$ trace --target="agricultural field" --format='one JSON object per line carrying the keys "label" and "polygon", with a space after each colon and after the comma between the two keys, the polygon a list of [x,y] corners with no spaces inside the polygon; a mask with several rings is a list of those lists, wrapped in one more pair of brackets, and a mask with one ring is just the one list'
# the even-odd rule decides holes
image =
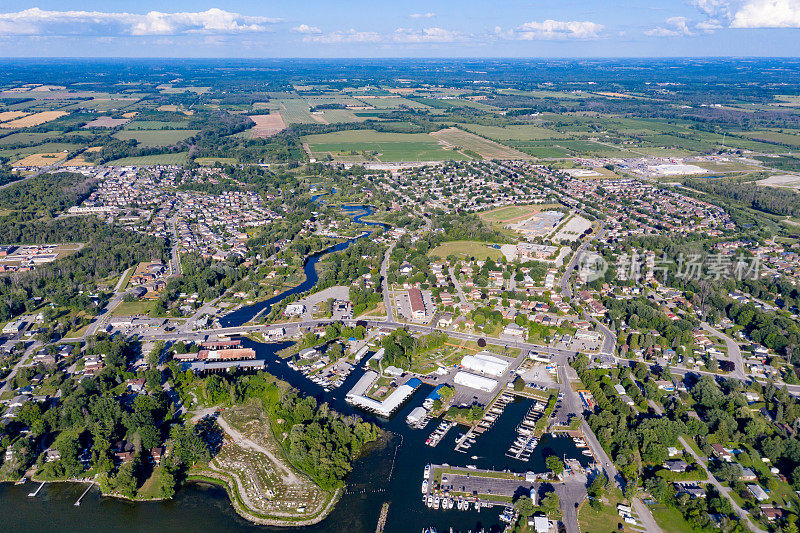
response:
{"label": "agricultural field", "polygon": [[384,109],[397,109],[403,106],[414,109],[431,109],[431,107],[416,101],[397,96],[383,96],[373,97],[361,96],[357,98],[366,105]]}
{"label": "agricultural field", "polygon": [[1,138],[0,139],[0,146],[4,145],[19,144],[37,144],[46,142],[62,135],[62,132],[54,131],[42,132],[44,133],[34,132],[16,132]]}
{"label": "agricultural field", "polygon": [[63,152],[56,152],[52,153],[38,153],[29,155],[15,162],[15,166],[44,167],[51,166],[66,158],[68,154]]}
{"label": "agricultural field", "polygon": [[155,147],[170,146],[191,137],[201,130],[123,130],[114,134],[115,138],[122,140],[135,139],[142,147]]}
{"label": "agricultural field", "polygon": [[11,129],[16,129],[37,126],[54,120],[67,115],[68,113],[61,111],[42,111],[0,124],[0,128]]}
{"label": "agricultural field", "polygon": [[280,106],[279,111],[284,123],[289,124],[312,124],[320,122],[310,113],[309,106],[305,100],[294,98],[296,99],[285,99],[277,101]]}
{"label": "agricultural field", "polygon": [[367,119],[355,115],[352,110],[342,109],[327,109],[322,112],[321,118],[326,122],[330,124],[359,122],[362,122]]}
{"label": "agricultural field", "polygon": [[255,122],[255,126],[248,130],[249,138],[266,138],[274,135],[286,128],[286,125],[279,112],[271,112],[270,114],[264,115],[250,115],[249,118]]}
{"label": "agricultural field", "polygon": [[189,161],[188,156],[188,152],[180,152],[178,153],[158,154],[134,157],[129,157],[116,160],[107,163],[108,166],[125,166],[129,165],[144,166],[167,165],[186,165]]}
{"label": "agricultural field", "polygon": [[83,128],[114,128],[125,125],[129,122],[129,119],[117,119],[110,117],[105,116],[103,117],[99,117],[87,123]]}
{"label": "agricultural field", "polygon": [[202,166],[214,166],[215,163],[228,164],[237,164],[238,160],[235,158],[229,157],[210,157],[206,158],[197,158],[193,161]]}
{"label": "agricultural field", "polygon": [[500,142],[510,140],[525,141],[568,138],[565,134],[559,132],[545,127],[530,125],[490,126],[475,124],[457,124],[461,128],[481,136],[489,138]]}
{"label": "agricultural field", "polygon": [[165,129],[170,130],[176,130],[185,129],[188,123],[184,121],[162,121],[140,120],[135,120],[137,121],[130,122],[123,128],[126,130],[161,130]]}
{"label": "agricultural field", "polygon": [[741,135],[756,140],[760,140],[779,143],[795,148],[800,148],[800,133],[795,130],[790,133],[775,131],[752,131],[736,132],[736,135]]}
{"label": "agricultural field", "polygon": [[7,157],[12,163],[18,160],[34,154],[69,152],[77,150],[83,147],[82,145],[69,143],[53,143],[46,143],[33,146],[27,146],[22,148],[6,149],[0,149],[0,157]]}
{"label": "agricultural field", "polygon": [[507,147],[495,142],[457,128],[447,128],[430,134],[439,140],[456,147],[462,150],[466,150],[474,153],[485,159],[530,159],[530,156],[517,150]]}
{"label": "agricultural field", "polygon": [[485,243],[473,241],[453,241],[444,243],[430,251],[428,255],[443,258],[454,255],[460,258],[468,258],[500,260],[503,255],[499,248],[493,248]]}
{"label": "agricultural field", "polygon": [[23,117],[27,115],[27,113],[19,111],[5,111],[0,113],[0,122],[4,122],[16,119]]}
{"label": "agricultural field", "polygon": [[457,151],[443,147],[434,137],[426,134],[413,134],[377,132],[373,130],[349,130],[337,132],[303,137],[304,142],[309,144],[310,150],[317,158],[330,154],[336,158],[337,154],[353,152],[357,153],[364,152],[374,153],[378,160],[386,162],[414,161],[463,160],[470,159]]}

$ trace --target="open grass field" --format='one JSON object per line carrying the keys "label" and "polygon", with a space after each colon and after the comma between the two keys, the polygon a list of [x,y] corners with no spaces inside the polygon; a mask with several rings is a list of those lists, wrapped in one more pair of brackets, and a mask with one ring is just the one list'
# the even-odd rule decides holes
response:
{"label": "open grass field", "polygon": [[466,131],[456,128],[447,128],[433,133],[430,135],[448,144],[463,150],[467,150],[476,153],[485,159],[531,159],[529,155]]}
{"label": "open grass field", "polygon": [[106,163],[110,166],[126,166],[130,165],[141,166],[170,165],[183,165],[188,163],[188,152],[181,152],[177,153],[159,154],[124,158]]}
{"label": "open grass field", "polygon": [[344,109],[329,109],[323,111],[322,117],[327,123],[331,124],[357,122],[362,122],[367,119],[357,116],[350,110]]}
{"label": "open grass field", "polygon": [[67,154],[63,152],[56,152],[54,153],[38,153],[29,155],[15,163],[15,165],[21,166],[44,167],[53,165],[66,158]]}
{"label": "open grass field", "polygon": [[432,136],[425,134],[412,134],[377,132],[373,130],[348,130],[337,132],[307,136],[303,138],[303,142],[308,143],[313,154],[324,155],[329,153],[335,157],[344,152],[375,152],[379,160],[385,162],[414,161],[463,160],[470,158],[454,150],[445,148]]}
{"label": "open grass field", "polygon": [[274,135],[286,128],[286,125],[280,113],[276,112],[271,112],[270,114],[264,115],[252,115],[248,117],[255,122],[255,126],[249,130],[250,138],[266,138]]}
{"label": "open grass field", "polygon": [[154,147],[169,146],[175,144],[192,136],[199,132],[199,130],[144,130],[140,131],[134,130],[123,130],[114,134],[115,138],[122,140],[135,139],[141,146],[148,147]]}
{"label": "open grass field", "polygon": [[11,129],[15,129],[38,126],[69,114],[63,111],[42,111],[0,124],[0,128]]}
{"label": "open grass field", "polygon": [[516,140],[521,141],[526,141],[552,139],[562,139],[568,137],[564,134],[559,132],[545,127],[530,125],[490,126],[475,124],[457,124],[461,128],[479,135],[498,141]]}
{"label": "open grass field", "polygon": [[111,311],[111,316],[113,316],[149,315],[150,312],[157,306],[155,301],[146,300],[144,301],[122,302]]}
{"label": "open grass field", "polygon": [[480,218],[488,222],[504,223],[526,217],[555,206],[551,204],[530,204],[528,205],[513,205],[503,207],[489,211],[483,212],[479,214]]}
{"label": "open grass field", "polygon": [[429,252],[429,255],[444,258],[454,255],[460,258],[468,258],[485,259],[490,258],[494,260],[500,260],[503,254],[499,249],[491,247],[485,243],[474,241],[454,241],[444,243]]}

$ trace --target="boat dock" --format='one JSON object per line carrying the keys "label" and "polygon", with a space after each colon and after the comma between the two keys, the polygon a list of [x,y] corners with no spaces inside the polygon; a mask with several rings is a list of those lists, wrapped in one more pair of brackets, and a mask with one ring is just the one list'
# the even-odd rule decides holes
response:
{"label": "boat dock", "polygon": [[432,447],[436,447],[439,443],[455,424],[456,423],[445,421],[440,423],[438,427],[433,431],[426,441],[426,445]]}
{"label": "boat dock", "polygon": [[466,453],[475,441],[476,436],[481,434],[491,428],[496,420],[503,412],[507,406],[514,400],[514,396],[507,392],[502,392],[488,407],[480,421],[472,427],[456,442],[455,451]]}
{"label": "boat dock", "polygon": [[74,505],[76,506],[80,506],[82,500],[93,486],[94,485],[94,481],[92,481],[87,488],[78,499],[75,503]]}
{"label": "boat dock", "polygon": [[45,482],[42,482],[36,490],[37,491],[32,492],[27,495],[30,497],[36,497],[45,485]]}
{"label": "boat dock", "polygon": [[515,459],[527,462],[538,443],[538,439],[536,435],[536,422],[544,415],[545,405],[537,400],[528,411],[525,416],[516,429],[518,435],[505,455]]}

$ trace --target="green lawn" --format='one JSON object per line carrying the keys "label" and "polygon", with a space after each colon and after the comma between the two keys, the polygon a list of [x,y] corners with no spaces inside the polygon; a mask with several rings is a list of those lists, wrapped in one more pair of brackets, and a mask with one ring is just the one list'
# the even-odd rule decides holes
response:
{"label": "green lawn", "polygon": [[156,302],[154,301],[135,301],[133,302],[122,302],[111,312],[111,316],[147,315],[155,308]]}
{"label": "green lawn", "polygon": [[503,254],[499,249],[489,247],[487,244],[474,241],[453,241],[444,243],[429,252],[429,255],[445,258],[452,254],[461,257],[467,258],[474,257],[478,259],[485,259],[490,258],[494,260],[498,260],[502,258]]}
{"label": "green lawn", "polygon": [[657,523],[664,533],[699,533],[704,530],[699,530],[695,528],[685,520],[681,512],[674,508],[659,504],[651,508],[652,513]]}
{"label": "green lawn", "polygon": [[515,140],[522,141],[526,141],[550,139],[562,139],[567,137],[566,135],[557,131],[543,127],[531,125],[490,126],[474,124],[458,124],[458,126],[466,130],[485,137],[498,141]]}

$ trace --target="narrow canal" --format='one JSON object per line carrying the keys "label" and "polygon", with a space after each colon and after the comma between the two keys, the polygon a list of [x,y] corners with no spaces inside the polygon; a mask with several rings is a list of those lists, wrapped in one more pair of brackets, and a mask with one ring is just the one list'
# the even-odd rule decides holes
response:
{"label": "narrow canal", "polygon": [[[550,455],[578,459],[583,465],[588,462],[569,438],[544,436],[527,463],[504,455],[516,436],[515,429],[532,404],[530,400],[519,399],[509,404],[490,430],[480,436],[467,454],[454,451],[456,439],[463,429],[453,428],[435,449],[424,444],[437,421],[422,430],[413,430],[405,424],[406,415],[424,399],[432,388],[424,384],[390,420],[378,419],[353,409],[343,397],[365,371],[359,366],[340,388],[327,392],[291,368],[275,354],[288,344],[264,344],[244,339],[244,345],[255,349],[259,357],[267,361],[267,371],[345,414],[358,414],[379,424],[390,436],[387,441],[357,461],[342,499],[328,518],[314,526],[298,528],[276,528],[253,525],[236,515],[224,490],[213,486],[191,484],[181,489],[173,500],[167,502],[133,503],[103,497],[95,489],[85,497],[80,507],[72,505],[86,488],[76,484],[48,484],[35,499],[27,497],[31,484],[20,486],[0,484],[0,499],[4,505],[2,530],[20,532],[61,531],[67,533],[90,530],[105,531],[178,532],[208,530],[220,533],[261,530],[345,533],[369,533],[374,532],[382,503],[391,501],[385,532],[390,533],[409,533],[433,526],[440,531],[501,531],[500,508],[466,511],[429,509],[423,504],[420,490],[423,469],[426,463],[449,464],[455,466],[475,465],[479,468],[545,472],[545,458]],[[219,321],[226,326],[238,326],[290,295],[308,290],[317,283],[316,263],[327,253],[345,250],[356,238],[309,257],[304,266],[306,282],[267,301],[233,311]],[[373,212],[368,206],[343,206],[359,223],[381,226],[361,220]]]}

